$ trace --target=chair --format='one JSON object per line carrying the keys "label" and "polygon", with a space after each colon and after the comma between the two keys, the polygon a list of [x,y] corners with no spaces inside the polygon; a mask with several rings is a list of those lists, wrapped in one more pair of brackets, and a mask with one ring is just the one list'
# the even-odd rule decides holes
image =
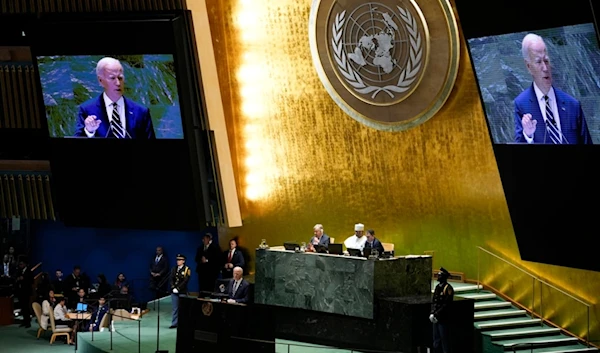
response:
{"label": "chair", "polygon": [[102,319],[99,325],[99,331],[102,331],[104,327],[105,328],[108,328],[110,324],[110,318],[112,315],[110,312],[108,313],[106,313]]}
{"label": "chair", "polygon": [[53,344],[57,336],[66,336],[67,338],[67,344],[70,344],[71,340],[70,335],[73,330],[69,327],[65,325],[58,325],[58,327],[55,323],[55,319],[53,310],[49,310],[50,322],[50,326],[53,333],[50,339],[50,344]]}
{"label": "chair", "polygon": [[129,318],[131,318],[131,315],[127,310],[123,309],[116,309],[112,315],[113,317],[113,321],[130,321]]}
{"label": "chair", "polygon": [[39,339],[42,334],[46,332],[46,329],[43,328],[41,323],[42,321],[42,308],[40,304],[36,302],[35,302],[33,303],[32,304],[32,308],[35,314],[39,327],[37,333],[37,339]]}
{"label": "chair", "polygon": [[394,255],[394,247],[395,249],[394,243],[382,243],[383,248],[385,253],[390,253],[393,257]]}

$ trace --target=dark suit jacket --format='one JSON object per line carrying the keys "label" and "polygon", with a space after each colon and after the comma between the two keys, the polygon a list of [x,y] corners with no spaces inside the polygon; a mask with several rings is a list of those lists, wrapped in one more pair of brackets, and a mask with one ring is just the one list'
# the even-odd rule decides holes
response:
{"label": "dark suit jacket", "polygon": [[93,330],[95,331],[99,331],[100,326],[99,326],[103,318],[108,312],[108,307],[109,306],[105,305],[104,306],[96,308],[93,312],[89,321],[86,325],[85,327],[85,331],[89,331],[90,325],[94,324]]}
{"label": "dark suit jacket", "polygon": [[167,274],[169,269],[169,265],[167,257],[163,254],[158,263],[156,261],[156,254],[152,259],[150,265],[150,272],[159,273],[161,277],[166,275]]}
{"label": "dark suit jacket", "polygon": [[233,289],[235,281],[232,279],[229,283],[227,289],[227,293],[230,299],[232,299],[239,303],[248,303],[249,299],[249,289],[250,283],[243,279],[239,286],[235,294],[233,294]]}
{"label": "dark suit jacket", "polygon": [[[322,245],[323,246],[328,250],[328,249],[330,242],[330,238],[328,235],[324,234],[323,234],[319,240],[319,241],[318,245]],[[310,240],[310,244],[313,244],[313,239],[314,241],[315,237],[314,235]]]}
{"label": "dark suit jacket", "polygon": [[[566,93],[554,87],[559,115],[561,129],[564,144],[593,144],[580,102]],[[522,116],[527,113],[531,114],[533,119],[537,121],[537,125],[533,138],[533,143],[542,144],[551,144],[552,141],[547,132],[543,116],[532,84],[530,88],[522,92],[514,101],[515,105],[514,117],[515,129],[515,142],[527,143],[523,133],[522,121]]]}
{"label": "dark suit jacket", "polygon": [[[125,104],[125,117],[120,117],[126,119],[126,129],[129,135],[125,138],[140,139],[154,139],[155,135],[149,109],[123,96]],[[84,120],[91,115],[95,115],[102,122],[96,131],[94,137],[101,138],[109,138],[113,137],[110,131],[110,126],[104,101],[103,94],[99,95],[101,96],[89,100],[80,105],[76,127],[75,136],[85,137],[87,136],[84,130],[85,126]]]}
{"label": "dark suit jacket", "polygon": [[[34,278],[33,280],[33,275],[29,266],[24,269],[17,269],[15,276],[17,277],[16,282],[16,294],[19,296],[31,296],[33,291],[33,287],[32,289]],[[23,277],[20,280],[19,277]]]}
{"label": "dark suit jacket", "polygon": [[[196,253],[195,260],[197,264],[196,271],[198,273],[208,274],[212,274],[216,277],[222,265],[221,260],[221,250],[213,241],[208,247],[206,251],[204,249],[204,245],[199,246]],[[208,261],[207,263],[202,263],[202,259],[203,255]]]}
{"label": "dark suit jacket", "polygon": [[63,280],[60,281],[56,279],[52,281],[52,287],[56,295],[57,294],[63,294],[65,290],[65,281],[63,277]]}
{"label": "dark suit jacket", "polygon": [[369,248],[375,249],[379,252],[379,256],[380,256],[384,253],[384,249],[382,243],[376,238],[375,237],[372,243],[373,244],[369,244],[368,240],[365,244],[364,249]]}
{"label": "dark suit jacket", "polygon": [[[245,260],[243,255],[241,251],[237,247],[230,262],[233,264],[234,268],[240,266],[238,267],[244,268],[245,264]],[[220,265],[222,269],[222,273],[225,278],[232,278],[233,268],[230,268],[225,269],[224,266],[225,264],[229,263],[228,259],[230,250],[226,250],[228,251],[223,252],[223,259]]]}

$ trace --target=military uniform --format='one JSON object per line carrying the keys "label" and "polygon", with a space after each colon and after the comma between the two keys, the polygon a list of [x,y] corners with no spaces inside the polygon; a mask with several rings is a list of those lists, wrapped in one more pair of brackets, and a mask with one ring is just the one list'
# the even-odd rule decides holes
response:
{"label": "military uniform", "polygon": [[450,353],[449,324],[450,319],[448,309],[449,304],[453,301],[454,289],[447,281],[449,274],[445,269],[441,268],[438,278],[439,283],[435,287],[432,304],[430,319],[433,324],[433,344],[434,352]]}
{"label": "military uniform", "polygon": [[[178,265],[171,270],[171,281],[172,293],[171,295],[173,312],[172,310],[172,323],[170,328],[176,328],[178,324],[178,314],[179,298],[180,294],[187,294],[187,287],[191,274],[190,268],[185,265],[185,263],[180,264],[182,265]],[[181,260],[185,261],[185,256],[178,254],[176,258],[178,261]]]}

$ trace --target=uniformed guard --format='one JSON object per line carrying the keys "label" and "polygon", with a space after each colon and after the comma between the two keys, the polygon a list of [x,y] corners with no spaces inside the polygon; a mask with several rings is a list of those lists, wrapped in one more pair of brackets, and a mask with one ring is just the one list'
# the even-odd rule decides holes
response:
{"label": "uniformed guard", "polygon": [[182,254],[178,254],[176,258],[177,264],[178,265],[171,270],[171,282],[172,292],[171,296],[172,302],[172,323],[170,328],[176,328],[178,324],[179,295],[183,294],[187,294],[187,285],[191,275],[191,270],[185,264],[186,257]]}
{"label": "uniformed guard", "polygon": [[450,353],[449,326],[450,317],[449,316],[448,307],[453,300],[454,290],[452,286],[447,281],[450,275],[448,271],[442,267],[438,274],[438,284],[436,285],[433,297],[431,312],[429,319],[433,324],[433,344],[434,352]]}

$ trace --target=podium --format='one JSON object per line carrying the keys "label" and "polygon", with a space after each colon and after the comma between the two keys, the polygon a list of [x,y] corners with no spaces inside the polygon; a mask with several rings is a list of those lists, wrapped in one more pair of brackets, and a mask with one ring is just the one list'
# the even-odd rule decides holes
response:
{"label": "podium", "polygon": [[14,323],[13,300],[13,298],[9,297],[0,297],[0,326],[12,325]]}
{"label": "podium", "polygon": [[265,353],[275,353],[275,340],[274,321],[272,317],[272,312],[267,306],[257,305],[231,304],[214,300],[185,296],[181,296],[179,304],[179,319],[177,332],[176,353],[193,353],[197,352],[208,353],[237,353],[242,352]]}
{"label": "podium", "polygon": [[428,255],[402,256],[387,259],[369,260],[363,257],[357,257],[288,251],[281,249],[272,249],[268,250],[256,249],[255,303],[308,310],[370,319],[374,319],[377,297],[401,297],[431,294],[432,257]]}

